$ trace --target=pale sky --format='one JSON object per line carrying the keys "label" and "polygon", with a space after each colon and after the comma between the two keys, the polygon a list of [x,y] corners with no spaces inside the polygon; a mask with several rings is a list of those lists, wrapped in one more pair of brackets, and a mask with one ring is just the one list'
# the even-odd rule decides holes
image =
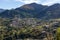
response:
{"label": "pale sky", "polygon": [[8,9],[15,8],[19,7],[25,4],[36,3],[44,5],[52,5],[56,3],[60,3],[60,0],[0,0],[0,8],[4,9]]}

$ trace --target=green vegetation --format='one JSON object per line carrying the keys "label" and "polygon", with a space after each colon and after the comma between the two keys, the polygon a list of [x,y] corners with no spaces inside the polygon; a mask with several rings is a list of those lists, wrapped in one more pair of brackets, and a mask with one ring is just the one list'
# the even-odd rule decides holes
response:
{"label": "green vegetation", "polygon": [[45,20],[47,21],[42,20],[38,20],[34,18],[28,18],[22,19],[15,17],[17,18],[11,19],[6,18],[8,19],[5,18],[0,18],[0,40],[12,40],[25,39],[23,40],[31,39],[35,39],[48,40],[60,40],[60,21],[57,20],[59,19],[52,21],[54,20]]}
{"label": "green vegetation", "polygon": [[60,26],[58,29],[57,27],[57,33],[56,31],[57,36],[57,40],[60,40]]}
{"label": "green vegetation", "polygon": [[1,10],[0,15],[0,40],[18,40],[22,39],[23,40],[34,40],[34,39],[38,40],[36,39],[41,40],[60,40],[60,4],[57,4],[59,3],[49,6],[42,5],[40,4],[33,3],[31,4],[27,4],[22,6],[15,9],[7,10],[0,9]]}

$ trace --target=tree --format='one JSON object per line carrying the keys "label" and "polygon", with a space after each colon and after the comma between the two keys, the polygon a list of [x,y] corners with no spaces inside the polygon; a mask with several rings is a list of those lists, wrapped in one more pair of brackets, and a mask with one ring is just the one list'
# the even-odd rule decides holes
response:
{"label": "tree", "polygon": [[56,36],[56,40],[60,40],[60,26],[58,29],[57,27]]}

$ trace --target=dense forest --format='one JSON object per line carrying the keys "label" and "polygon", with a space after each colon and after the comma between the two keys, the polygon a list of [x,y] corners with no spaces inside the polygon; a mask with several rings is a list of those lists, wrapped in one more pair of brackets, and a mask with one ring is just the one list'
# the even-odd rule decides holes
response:
{"label": "dense forest", "polygon": [[14,19],[2,18],[0,18],[0,40],[21,40],[19,39],[24,40],[29,40],[27,39],[31,40],[35,40],[33,39],[40,40],[60,40],[60,19],[56,19],[46,20],[42,20],[34,18],[25,18],[21,19],[16,17]]}

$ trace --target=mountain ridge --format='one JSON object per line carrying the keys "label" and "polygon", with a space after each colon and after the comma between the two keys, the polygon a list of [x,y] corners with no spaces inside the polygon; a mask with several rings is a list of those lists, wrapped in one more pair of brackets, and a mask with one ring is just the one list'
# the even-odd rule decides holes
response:
{"label": "mountain ridge", "polygon": [[4,9],[0,9],[0,13],[6,10],[4,10]]}
{"label": "mountain ridge", "polygon": [[30,3],[32,4],[27,4],[22,6],[15,9],[10,9],[12,10],[5,11],[1,13],[0,12],[0,17],[1,17],[5,18],[3,17],[11,18],[9,17],[14,18],[16,16],[14,15],[20,16],[22,18],[34,18],[47,19],[56,18],[60,18],[59,14],[60,16],[60,4],[58,3],[55,4],[50,6],[43,5],[34,3]]}

